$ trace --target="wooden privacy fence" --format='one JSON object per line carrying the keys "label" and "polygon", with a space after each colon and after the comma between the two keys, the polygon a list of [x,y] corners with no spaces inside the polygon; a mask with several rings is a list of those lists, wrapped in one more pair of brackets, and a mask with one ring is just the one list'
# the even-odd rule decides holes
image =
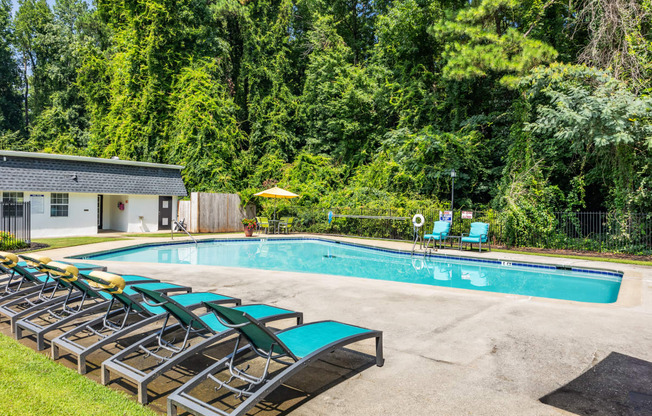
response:
{"label": "wooden privacy fence", "polygon": [[239,195],[235,194],[207,193],[192,192],[190,201],[179,201],[178,217],[179,221],[184,220],[188,231],[192,233],[227,232],[243,231],[243,227],[241,220],[246,217],[252,219],[255,215],[255,209],[245,209],[240,206],[241,202]]}

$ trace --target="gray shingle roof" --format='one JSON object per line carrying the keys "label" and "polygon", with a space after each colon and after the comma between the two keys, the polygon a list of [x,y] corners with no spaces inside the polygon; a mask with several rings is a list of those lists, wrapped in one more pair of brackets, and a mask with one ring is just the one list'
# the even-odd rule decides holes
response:
{"label": "gray shingle roof", "polygon": [[105,159],[54,155],[32,154],[25,152],[0,151],[0,190],[17,191],[65,192],[121,194],[186,196],[187,192],[181,177],[181,166],[154,164]]}

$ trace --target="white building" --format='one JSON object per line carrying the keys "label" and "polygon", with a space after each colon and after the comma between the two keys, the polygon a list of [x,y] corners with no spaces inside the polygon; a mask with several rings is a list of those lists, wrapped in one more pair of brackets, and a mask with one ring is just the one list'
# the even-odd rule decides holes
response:
{"label": "white building", "polygon": [[181,176],[182,166],[98,158],[0,150],[0,189],[2,202],[30,202],[32,238],[95,235],[101,230],[111,230],[131,232],[146,232],[169,230],[177,214],[177,197],[187,195]]}

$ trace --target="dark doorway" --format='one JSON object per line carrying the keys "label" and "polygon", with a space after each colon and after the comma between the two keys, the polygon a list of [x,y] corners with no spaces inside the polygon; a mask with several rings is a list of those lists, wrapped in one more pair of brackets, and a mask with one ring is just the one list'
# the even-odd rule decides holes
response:
{"label": "dark doorway", "polygon": [[159,196],[159,211],[158,230],[171,230],[172,214],[172,196]]}
{"label": "dark doorway", "polygon": [[98,230],[102,230],[103,228],[103,195],[98,195],[97,205],[98,203],[97,210],[98,215],[97,220],[97,224]]}

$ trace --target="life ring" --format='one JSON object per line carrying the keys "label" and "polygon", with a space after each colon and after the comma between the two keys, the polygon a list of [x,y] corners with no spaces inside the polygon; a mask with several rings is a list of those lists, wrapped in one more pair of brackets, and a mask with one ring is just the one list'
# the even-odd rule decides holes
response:
{"label": "life ring", "polygon": [[425,222],[425,219],[423,215],[421,214],[415,214],[413,218],[412,217],[412,222],[415,227],[419,228],[423,226]]}

